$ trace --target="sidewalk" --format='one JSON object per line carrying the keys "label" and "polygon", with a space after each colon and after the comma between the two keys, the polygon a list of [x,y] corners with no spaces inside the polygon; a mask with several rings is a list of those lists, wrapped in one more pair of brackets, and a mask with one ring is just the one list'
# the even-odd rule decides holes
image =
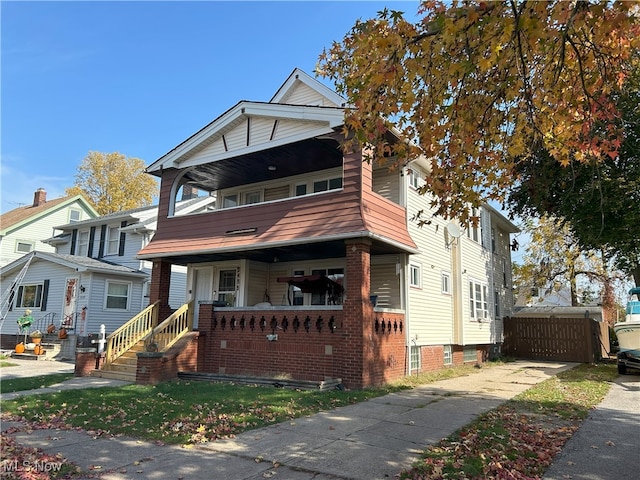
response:
{"label": "sidewalk", "polygon": [[[566,363],[520,361],[482,369],[472,375],[441,381],[348,406],[241,434],[236,437],[186,449],[179,446],[158,446],[153,443],[129,438],[95,438],[86,432],[41,430],[15,432],[11,434],[20,443],[39,448],[49,453],[59,453],[88,472],[101,472],[100,478],[107,480],[150,479],[191,479],[212,478],[230,480],[256,480],[271,477],[290,480],[325,480],[334,479],[374,480],[392,478],[402,470],[410,467],[427,445],[435,443],[470,422],[480,414],[492,409],[535,384],[574,366]],[[621,389],[630,397],[624,408],[637,408],[640,391],[637,387],[640,376],[630,375],[621,378],[605,401],[615,409]],[[621,458],[635,469],[633,477],[625,477],[625,470],[615,469],[607,476],[571,477],[598,480],[637,478],[633,459]],[[600,461],[589,447],[581,469]],[[625,438],[624,443],[631,448],[640,444],[640,430],[635,428],[635,438]],[[550,480],[567,478],[564,469],[556,476],[544,477]],[[620,427],[633,434],[625,418]],[[2,425],[3,430],[21,425],[8,422]],[[605,452],[610,455],[624,451],[611,448]],[[576,467],[563,459],[559,466]],[[629,413],[629,417],[637,423],[637,417]],[[604,451],[606,443],[598,448]]]}

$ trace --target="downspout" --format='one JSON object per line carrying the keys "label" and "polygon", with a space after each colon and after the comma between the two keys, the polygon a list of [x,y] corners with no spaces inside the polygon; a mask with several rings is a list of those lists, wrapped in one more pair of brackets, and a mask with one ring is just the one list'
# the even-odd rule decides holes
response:
{"label": "downspout", "polygon": [[454,290],[453,291],[453,343],[459,345],[463,345],[464,338],[463,331],[463,307],[462,303],[463,293],[462,271],[461,267],[462,261],[461,257],[460,238],[456,238],[451,244],[451,264]]}

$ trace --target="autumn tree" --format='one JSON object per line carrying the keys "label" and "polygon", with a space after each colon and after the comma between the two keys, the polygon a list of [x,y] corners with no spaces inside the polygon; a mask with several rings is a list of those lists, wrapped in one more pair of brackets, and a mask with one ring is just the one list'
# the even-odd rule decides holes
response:
{"label": "autumn tree", "polygon": [[75,176],[75,185],[65,190],[67,195],[83,194],[90,200],[97,211],[102,215],[150,205],[157,194],[158,188],[156,180],[145,172],[145,164],[143,160],[131,157],[127,157],[117,152],[106,153],[91,151],[82,161]]}
{"label": "autumn tree", "polygon": [[[347,147],[368,145],[372,153],[366,160],[395,155],[399,165],[420,154],[430,160],[431,170],[423,190],[433,194],[436,214],[467,220],[473,208],[490,199],[502,202],[513,181],[514,162],[534,162],[537,150],[542,149],[563,166],[571,160],[585,164],[598,164],[604,157],[617,157],[623,134],[617,121],[619,113],[612,95],[628,77],[629,57],[639,46],[640,30],[637,2],[508,0],[504,1],[422,1],[418,14],[422,19],[415,23],[406,20],[401,12],[385,9],[374,19],[358,21],[341,42],[336,42],[320,56],[316,72],[334,81],[336,88],[349,102],[344,128],[352,138]],[[400,141],[390,141],[390,125]]]}
{"label": "autumn tree", "polygon": [[619,125],[625,135],[619,150],[619,155],[614,157],[604,156],[599,163],[585,164],[571,160],[568,167],[563,167],[546,151],[540,150],[534,161],[518,164],[515,169],[517,179],[509,195],[509,202],[515,214],[523,216],[538,216],[548,213],[564,220],[586,249],[601,249],[621,270],[632,273],[636,285],[640,285],[640,196],[640,61],[636,58],[630,77],[613,97],[616,105],[621,114]]}
{"label": "autumn tree", "polygon": [[524,231],[531,238],[526,246],[522,264],[514,265],[514,284],[517,296],[530,300],[532,290],[538,290],[543,297],[569,289],[571,306],[579,306],[586,296],[596,295],[600,298],[605,312],[614,312],[616,307],[616,288],[624,283],[624,274],[615,268],[599,250],[585,250],[566,223],[549,216],[544,216],[539,220],[525,222]]}

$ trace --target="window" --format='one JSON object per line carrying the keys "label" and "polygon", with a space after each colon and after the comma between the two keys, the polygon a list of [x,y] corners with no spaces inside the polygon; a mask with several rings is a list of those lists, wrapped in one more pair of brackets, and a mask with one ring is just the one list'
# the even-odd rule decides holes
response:
{"label": "window", "polygon": [[[292,305],[303,305],[304,303],[304,294],[300,288],[295,286],[290,287],[292,288],[293,294]],[[293,272],[293,276],[303,276],[304,274],[304,270],[296,270]]]}
{"label": "window", "polygon": [[89,231],[83,231],[78,233],[77,248],[75,254],[79,256],[88,256],[89,238]]}
{"label": "window", "polygon": [[226,306],[235,306],[236,296],[236,289],[238,272],[236,268],[228,269],[220,270],[219,274],[218,289],[218,296],[217,300],[225,303]]}
{"label": "window", "polygon": [[452,349],[451,345],[444,345],[444,365],[451,365],[453,361],[452,358]]}
{"label": "window", "polygon": [[15,250],[17,253],[21,253],[25,254],[30,252],[34,250],[35,246],[35,242],[31,241],[18,240],[17,242],[16,240]]}
{"label": "window", "polygon": [[495,307],[494,309],[496,318],[500,317],[500,298],[498,290],[494,291],[494,299]]}
{"label": "window", "polygon": [[415,169],[413,168],[408,170],[409,183],[411,187],[415,189],[419,189],[423,184],[424,183],[421,170]]}
{"label": "window", "polygon": [[443,294],[451,294],[451,281],[450,274],[447,272],[442,272],[441,281],[441,290]]}
{"label": "window", "polygon": [[15,305],[18,308],[40,308],[42,303],[43,289],[43,284],[25,284],[19,287]]}
{"label": "window", "polygon": [[295,195],[298,196],[302,196],[307,194],[307,185],[305,184],[300,184],[295,186]]}
{"label": "window", "polygon": [[474,208],[471,213],[472,217],[476,217],[476,222],[470,221],[468,225],[467,232],[467,236],[472,239],[476,242],[480,242],[481,235],[480,228],[481,218],[478,217],[478,211]]}
{"label": "window", "polygon": [[421,269],[420,265],[414,264],[410,264],[410,286],[414,287],[421,288]]}
{"label": "window", "polygon": [[107,281],[107,290],[105,302],[105,309],[124,310],[129,310],[129,298],[131,287],[131,283],[127,282],[119,282]]}
{"label": "window", "polygon": [[119,246],[120,233],[118,227],[109,227],[107,234],[107,255],[113,255],[118,254]]}
{"label": "window", "polygon": [[253,204],[260,203],[261,201],[261,193],[260,191],[256,191],[254,192],[249,192],[244,194],[244,204],[248,205],[249,204]]}
{"label": "window", "polygon": [[313,186],[313,192],[316,193],[324,191],[337,189],[342,188],[342,177],[337,177],[335,178],[322,180],[314,181]]}
{"label": "window", "polygon": [[491,248],[493,253],[497,252],[496,251],[496,235],[495,230],[493,227],[491,230]]}
{"label": "window", "polygon": [[223,203],[221,207],[226,208],[234,207],[238,205],[238,201],[236,193],[232,195],[225,195],[223,199]]}
{"label": "window", "polygon": [[419,371],[421,366],[420,350],[420,346],[415,345],[411,345],[410,360],[411,364],[410,366],[411,370],[415,370]]}
{"label": "window", "polygon": [[473,362],[477,361],[477,354],[475,346],[465,346],[463,352],[463,358],[464,362]]}
{"label": "window", "polygon": [[489,318],[488,303],[488,296],[487,285],[471,280],[469,282],[469,295],[470,317],[474,320],[480,321]]}
{"label": "window", "polygon": [[[311,305],[338,305],[342,304],[342,292],[338,292],[329,290],[325,292],[313,292],[311,295]],[[311,272],[312,275],[324,275],[331,280],[340,285],[344,285],[344,268],[330,268],[328,269],[313,269]]]}
{"label": "window", "polygon": [[82,216],[82,211],[78,209],[70,209],[69,212],[69,223],[72,223],[80,221]]}

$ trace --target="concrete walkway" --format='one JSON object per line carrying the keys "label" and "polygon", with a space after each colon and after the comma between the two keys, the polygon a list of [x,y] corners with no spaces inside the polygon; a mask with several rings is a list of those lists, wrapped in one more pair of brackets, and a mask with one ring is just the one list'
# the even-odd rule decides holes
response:
{"label": "concrete walkway", "polygon": [[[98,466],[101,478],[109,480],[148,479],[195,479],[256,480],[270,477],[295,480],[325,480],[334,479],[374,480],[392,478],[402,470],[410,467],[427,445],[435,443],[484,413],[532,386],[576,365],[550,362],[519,361],[509,364],[480,369],[475,374],[437,382],[406,391],[379,397],[365,402],[243,433],[234,438],[222,440],[187,449],[176,446],[158,446],[153,443],[129,438],[95,438],[86,432],[40,430],[11,432],[18,442],[42,449],[49,453],[60,453],[86,471],[97,472],[92,467]],[[640,391],[625,387],[627,378],[631,382],[640,376],[627,376],[611,392],[619,395],[617,387],[624,388],[637,407]],[[613,476],[573,477],[597,480],[636,478],[621,475]],[[4,422],[2,430],[22,425]],[[635,445],[640,445],[639,430],[635,429]],[[633,429],[626,433],[630,445],[633,441]],[[594,461],[593,449],[589,449],[587,461]],[[85,386],[97,386],[87,377]],[[633,459],[622,459],[633,466]],[[67,388],[61,385],[52,388]]]}

